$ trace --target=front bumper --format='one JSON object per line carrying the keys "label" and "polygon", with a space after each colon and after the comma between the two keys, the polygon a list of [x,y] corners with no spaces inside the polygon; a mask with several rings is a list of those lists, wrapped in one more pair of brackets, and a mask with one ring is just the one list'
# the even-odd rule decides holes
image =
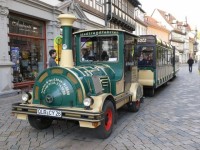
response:
{"label": "front bumper", "polygon": [[38,109],[55,110],[61,111],[62,115],[61,117],[49,116],[45,115],[44,117],[48,117],[48,118],[72,120],[88,122],[94,123],[95,122],[100,122],[104,119],[103,116],[103,112],[94,112],[91,110],[86,110],[82,108],[76,108],[78,109],[72,108],[50,108],[43,105],[25,104],[18,103],[14,103],[13,105],[12,103],[12,114],[19,115],[27,115],[44,116],[42,115],[38,115],[37,112]]}

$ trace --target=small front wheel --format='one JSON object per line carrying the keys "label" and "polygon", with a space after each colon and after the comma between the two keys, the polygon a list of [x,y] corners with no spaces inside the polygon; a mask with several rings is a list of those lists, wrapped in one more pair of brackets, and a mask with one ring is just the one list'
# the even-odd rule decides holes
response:
{"label": "small front wheel", "polygon": [[152,97],[154,96],[155,92],[155,91],[154,87],[153,87],[149,89],[149,96]]}
{"label": "small front wheel", "polygon": [[114,122],[114,118],[115,112],[114,107],[111,101],[106,101],[103,107],[104,116],[104,120],[102,121],[100,126],[96,129],[97,131],[97,136],[102,139],[105,139],[111,135],[109,134],[111,134]]}
{"label": "small front wheel", "polygon": [[31,126],[39,130],[46,129],[50,127],[52,123],[53,120],[49,118],[39,116],[35,116],[29,115],[28,118],[28,120]]}
{"label": "small front wheel", "polygon": [[136,100],[138,101],[134,101],[127,103],[128,110],[131,112],[137,112],[140,108],[140,100]]}

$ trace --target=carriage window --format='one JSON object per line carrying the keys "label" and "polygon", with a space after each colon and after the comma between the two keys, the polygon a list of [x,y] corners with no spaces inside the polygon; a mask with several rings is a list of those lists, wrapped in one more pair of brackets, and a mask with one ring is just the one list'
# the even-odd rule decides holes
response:
{"label": "carriage window", "polygon": [[171,51],[168,51],[168,64],[173,64],[173,56]]}
{"label": "carriage window", "polygon": [[135,53],[135,48],[134,50],[135,44],[136,42],[134,37],[130,35],[126,34],[125,35],[124,49],[125,51],[125,60],[126,66],[136,66],[137,64],[137,60],[136,56],[137,57]]}
{"label": "carriage window", "polygon": [[179,54],[176,54],[175,57],[175,62],[178,63],[179,63]]}
{"label": "carriage window", "polygon": [[151,46],[141,46],[140,48],[139,46],[139,51],[138,56],[139,54],[138,59],[138,66],[152,66],[153,64],[153,47]]}
{"label": "carriage window", "polygon": [[163,49],[163,64],[166,65],[168,64],[168,53],[167,49]]}
{"label": "carriage window", "polygon": [[161,47],[157,47],[157,59],[156,57],[157,61],[156,61],[158,66],[162,66],[163,65],[162,58],[162,48]]}
{"label": "carriage window", "polygon": [[81,61],[103,61],[114,62],[118,61],[118,37],[116,36],[98,36],[93,37],[81,37],[81,47],[80,51]]}

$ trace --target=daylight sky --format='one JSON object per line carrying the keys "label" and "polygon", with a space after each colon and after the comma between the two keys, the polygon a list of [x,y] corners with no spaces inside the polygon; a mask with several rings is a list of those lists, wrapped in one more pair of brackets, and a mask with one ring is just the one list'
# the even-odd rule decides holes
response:
{"label": "daylight sky", "polygon": [[193,31],[193,28],[194,30],[196,26],[199,32],[200,30],[200,17],[198,0],[188,0],[190,1],[182,0],[139,0],[139,1],[142,5],[143,10],[148,14],[146,15],[151,15],[154,9],[159,9],[172,14],[178,21],[185,21],[186,16],[187,17],[187,21],[190,25]]}

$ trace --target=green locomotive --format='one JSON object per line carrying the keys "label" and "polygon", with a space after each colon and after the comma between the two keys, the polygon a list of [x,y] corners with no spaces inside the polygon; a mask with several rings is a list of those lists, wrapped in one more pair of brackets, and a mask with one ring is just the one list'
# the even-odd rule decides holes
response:
{"label": "green locomotive", "polygon": [[37,129],[44,129],[50,127],[54,119],[61,119],[74,120],[79,122],[80,127],[94,128],[99,138],[106,138],[111,134],[117,109],[125,105],[130,111],[135,112],[139,110],[140,106],[140,101],[143,95],[143,87],[138,82],[137,60],[134,55],[134,47],[138,37],[123,30],[113,29],[97,29],[81,31],[74,33],[76,49],[75,47],[76,60],[74,65],[72,53],[71,26],[76,18],[72,15],[68,14],[63,14],[58,17],[60,19],[63,30],[63,48],[61,56],[61,62],[59,67],[53,67],[45,70],[36,78],[32,93],[26,93],[22,95],[22,103],[16,103],[12,105],[12,111],[18,119],[28,120],[31,126]]}

